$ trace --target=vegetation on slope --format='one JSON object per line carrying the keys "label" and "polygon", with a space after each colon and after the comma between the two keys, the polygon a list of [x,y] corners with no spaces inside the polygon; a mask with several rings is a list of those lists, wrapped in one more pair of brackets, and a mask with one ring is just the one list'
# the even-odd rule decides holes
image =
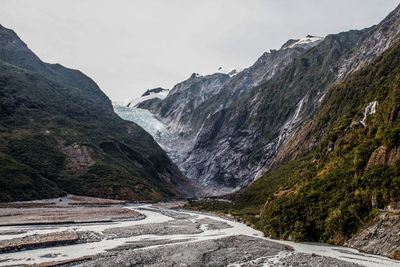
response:
{"label": "vegetation on slope", "polygon": [[58,64],[52,65],[41,62],[13,32],[0,26],[0,43],[2,50],[0,57],[0,162],[0,201],[7,201],[53,197],[68,193],[132,200],[158,200],[190,194],[190,184],[150,135],[134,123],[122,120],[113,111],[110,101],[91,79],[78,71],[67,69]]}
{"label": "vegetation on slope", "polygon": [[[317,126],[314,134],[325,132],[317,147],[295,160],[282,165],[277,169],[268,172],[241,192],[236,198],[233,204],[223,207],[207,204],[209,209],[220,209],[229,212],[233,211],[249,220],[270,237],[306,241],[325,241],[338,244],[349,238],[368,222],[373,217],[376,210],[400,201],[400,113],[400,41],[368,66],[350,76],[330,92],[320,110],[314,117]],[[379,101],[376,113],[368,116],[364,126],[359,122],[363,115],[364,108],[372,101]],[[255,215],[258,210],[259,215]]]}

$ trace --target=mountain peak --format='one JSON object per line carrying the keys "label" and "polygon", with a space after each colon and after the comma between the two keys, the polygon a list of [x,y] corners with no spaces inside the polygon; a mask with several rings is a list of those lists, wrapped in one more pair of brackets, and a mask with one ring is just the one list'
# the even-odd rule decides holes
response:
{"label": "mountain peak", "polygon": [[190,78],[194,78],[202,76],[198,73],[192,73],[192,76],[191,74]]}
{"label": "mountain peak", "polygon": [[307,35],[305,38],[297,39],[291,39],[286,42],[281,48],[281,49],[285,49],[299,47],[306,49],[310,48],[316,45],[321,42],[324,38],[325,37],[320,37],[311,35]]}

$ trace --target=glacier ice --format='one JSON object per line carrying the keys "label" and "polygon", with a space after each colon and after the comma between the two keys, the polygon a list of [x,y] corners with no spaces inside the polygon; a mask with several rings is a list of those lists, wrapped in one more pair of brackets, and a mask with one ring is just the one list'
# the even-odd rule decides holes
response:
{"label": "glacier ice", "polygon": [[123,119],[134,122],[140,126],[154,137],[154,138],[158,143],[162,133],[168,132],[168,127],[162,122],[155,117],[149,110],[132,107],[128,107],[115,103],[114,104],[114,111]]}

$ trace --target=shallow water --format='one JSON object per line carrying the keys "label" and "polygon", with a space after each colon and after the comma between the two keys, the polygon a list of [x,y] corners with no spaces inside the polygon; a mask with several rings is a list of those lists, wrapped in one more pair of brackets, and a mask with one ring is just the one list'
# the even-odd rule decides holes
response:
{"label": "shallow water", "polygon": [[[400,262],[389,259],[385,257],[361,253],[354,249],[327,245],[316,243],[296,243],[288,241],[271,240],[263,237],[263,233],[241,223],[224,219],[217,216],[206,214],[185,211],[181,211],[177,214],[190,215],[189,221],[194,223],[202,219],[209,219],[228,224],[229,228],[214,230],[210,230],[207,223],[201,224],[199,228],[203,232],[192,234],[162,234],[140,235],[126,238],[104,239],[99,242],[53,247],[0,254],[0,266],[29,264],[46,262],[54,260],[63,260],[95,255],[128,244],[135,241],[169,240],[176,241],[183,243],[194,242],[221,238],[234,235],[246,235],[266,239],[270,241],[288,245],[292,247],[298,252],[302,252],[310,254],[315,253],[322,256],[327,256],[350,262],[356,263],[367,266],[400,266]],[[1,231],[6,231],[27,230],[25,234],[0,235],[0,239],[7,239],[34,234],[41,234],[64,231],[91,231],[99,233],[111,228],[145,225],[155,223],[162,223],[177,220],[168,215],[168,211],[163,214],[159,212],[164,210],[150,205],[139,205],[126,207],[144,214],[147,218],[136,221],[124,221],[109,223],[72,225],[40,226],[22,226],[0,227]],[[164,245],[157,245],[156,241],[153,246],[150,242],[144,249],[156,248]],[[273,263],[286,254],[282,252],[278,255],[274,256]],[[52,254],[54,258],[42,257],[48,254]]]}

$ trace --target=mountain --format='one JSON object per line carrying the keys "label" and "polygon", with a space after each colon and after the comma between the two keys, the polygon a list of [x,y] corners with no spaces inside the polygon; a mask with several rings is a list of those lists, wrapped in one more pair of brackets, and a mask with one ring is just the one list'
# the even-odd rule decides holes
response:
{"label": "mountain", "polygon": [[188,79],[174,86],[163,100],[157,99],[146,100],[136,104],[137,109],[132,110],[132,112],[144,112],[139,109],[147,109],[151,111],[159,121],[169,129],[166,131],[160,131],[160,134],[155,137],[161,146],[166,150],[173,161],[179,164],[186,155],[192,148],[197,133],[197,129],[192,127],[192,119],[195,109],[202,103],[219,92],[222,87],[230,78],[229,74],[221,73],[217,73],[203,76],[194,72]]}
{"label": "mountain", "polygon": [[[316,144],[295,159],[287,161],[269,172],[237,194],[236,205],[246,209],[253,208],[255,213],[260,215],[260,219],[255,223],[270,237],[297,240],[328,241],[339,245],[350,238],[349,245],[371,253],[377,253],[387,256],[398,256],[398,236],[390,232],[398,223],[396,212],[400,207],[400,81],[400,40],[371,63],[354,72],[343,81],[332,88],[326,98],[322,107],[310,119],[316,126],[309,139],[318,140]],[[364,230],[352,238],[360,230]]]}
{"label": "mountain", "polygon": [[310,48],[314,47],[321,42],[324,38],[309,36],[309,38],[290,40],[283,45],[279,50],[272,50],[269,52],[265,52],[253,65],[237,74],[224,85],[219,92],[209,99],[203,102],[193,113],[192,125],[194,125],[200,128],[207,117],[222,109],[227,107],[244,95],[251,89],[270,79],[278,73],[288,65],[295,59],[304,53]]}
{"label": "mountain", "polygon": [[157,108],[152,110],[161,120],[172,127],[180,129],[183,132],[190,132],[191,122],[191,117],[195,109],[202,103],[214,95],[217,94],[224,84],[230,79],[229,75],[222,73],[217,73],[210,75],[203,76],[196,73],[193,73],[190,78],[174,86],[168,95],[160,104]]}
{"label": "mountain", "polygon": [[13,31],[0,26],[0,162],[0,201],[11,201],[54,197],[68,193],[134,200],[156,200],[194,196],[194,189],[189,181],[171,161],[150,135],[134,123],[123,120],[114,113],[111,102],[93,81],[79,71],[66,68],[58,64],[48,64],[41,61]]}
{"label": "mountain", "polygon": [[166,98],[169,92],[169,89],[166,89],[158,87],[160,88],[149,89],[139,98],[134,99],[128,102],[127,107],[135,107],[139,105],[139,104],[144,106],[140,108],[147,109],[152,109],[152,107],[158,105],[162,100]]}
{"label": "mountain", "polygon": [[302,146],[306,149],[315,145],[319,136],[307,142],[300,141],[289,150],[281,150],[298,131],[300,127],[304,126],[305,137],[311,128],[305,124],[321,106],[325,98],[336,84],[342,81],[349,75],[372,61],[395,42],[400,31],[399,8],[394,11],[378,25],[359,31],[351,31],[327,36],[324,40],[295,59],[282,70],[270,79],[251,89],[235,102],[206,119],[199,132],[193,149],[180,167],[184,170],[185,174],[203,186],[234,190],[248,184],[256,179],[271,168],[277,154],[285,154],[275,166],[279,166],[285,159],[292,158],[287,154],[293,152]]}
{"label": "mountain", "polygon": [[[249,101],[256,107],[262,96],[269,98],[262,108],[251,111],[256,119],[270,122],[263,134],[267,136],[277,123],[275,141],[285,139],[272,156],[268,171],[250,184],[227,196],[233,201],[208,201],[192,202],[188,207],[228,213],[237,216],[261,230],[269,237],[299,241],[321,241],[353,247],[365,252],[383,255],[400,260],[399,242],[400,178],[400,63],[399,6],[379,24],[368,29],[327,36],[324,41],[310,50],[269,81],[255,89],[220,115],[220,130],[230,123],[231,115]],[[296,99],[285,119],[278,123],[265,114],[270,111],[277,121],[283,110],[277,109],[272,100],[278,96],[283,109],[288,109],[289,99]],[[233,133],[253,117],[245,114]],[[254,124],[251,133],[260,129]],[[264,117],[259,116],[260,112],[264,112]],[[314,91],[316,85],[319,91]],[[242,138],[248,138],[244,133]]]}
{"label": "mountain", "polygon": [[189,162],[185,162],[190,152],[194,149],[195,141],[204,122],[209,116],[228,106],[244,95],[252,88],[270,79],[288,65],[295,59],[304,53],[310,48],[316,46],[324,39],[320,37],[308,36],[306,38],[289,41],[283,45],[281,49],[264,53],[252,66],[239,72],[235,69],[227,74],[220,72],[210,75],[203,76],[195,73],[192,74],[190,78],[174,86],[165,99],[146,100],[135,105],[136,107],[149,110],[162,122],[169,127],[169,131],[165,132],[159,136],[158,141],[182,170],[194,180],[198,181],[192,174],[191,170],[187,171]]}

